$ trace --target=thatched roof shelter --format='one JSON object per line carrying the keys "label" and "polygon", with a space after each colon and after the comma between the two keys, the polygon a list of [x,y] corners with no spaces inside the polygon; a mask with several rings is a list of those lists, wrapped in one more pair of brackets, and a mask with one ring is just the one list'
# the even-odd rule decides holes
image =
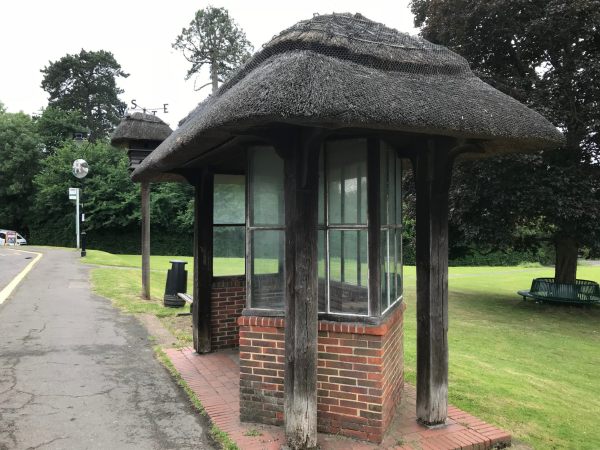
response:
{"label": "thatched roof shelter", "polygon": [[[351,415],[362,419],[348,425],[347,434],[353,436],[366,418],[373,419],[371,440],[379,443],[400,399],[403,376],[401,316],[403,310],[402,235],[402,166],[410,159],[416,183],[417,351],[417,418],[432,427],[444,424],[447,418],[448,364],[448,221],[450,176],[456,157],[468,152],[480,156],[559,147],[564,140],[560,131],[540,115],[474,76],[466,60],[448,49],[386,27],[356,14],[331,14],[297,23],[272,39],[210,97],[202,103],[134,170],[132,178],[146,186],[152,181],[186,180],[194,186],[194,292],[193,323],[194,349],[203,354],[221,343],[214,339],[220,323],[211,310],[224,297],[212,295],[213,267],[218,232],[237,230],[245,261],[245,284],[231,292],[244,293],[244,309],[237,312],[240,337],[258,323],[284,328],[283,390],[268,382],[253,390],[257,381],[240,375],[246,391],[240,398],[240,418],[276,423],[284,418],[288,448],[316,448],[317,428],[344,430],[324,425],[327,420],[344,423]],[[329,395],[318,388],[319,326],[332,322],[334,333],[365,334],[365,324],[377,325],[391,343],[370,368],[383,380],[374,404],[359,412],[329,412],[318,421],[317,398]],[[359,386],[362,381],[334,377],[330,381]],[[274,398],[282,399],[271,412],[262,408]],[[266,354],[261,347],[267,341],[251,340],[258,353]],[[226,185],[230,197],[224,200],[215,194]],[[242,178],[240,183],[222,180],[224,175]],[[285,322],[269,322],[283,316]],[[364,367],[353,369],[362,376]],[[228,209],[225,220],[221,208]]]}
{"label": "thatched roof shelter", "polygon": [[474,75],[465,59],[446,48],[384,26],[357,14],[334,14],[321,16],[297,23],[274,38],[213,95],[191,112],[181,125],[133,174],[134,180],[148,179],[179,166],[228,140],[241,130],[273,123],[282,123],[333,128],[353,128],[374,129],[478,139],[487,154],[515,151],[527,151],[560,146],[562,134],[542,116],[487,84]]}
{"label": "thatched roof shelter", "polygon": [[138,141],[163,142],[172,132],[171,128],[163,121],[158,117],[152,114],[138,112],[125,116],[111,136],[111,143],[116,146],[125,145],[132,142]]}

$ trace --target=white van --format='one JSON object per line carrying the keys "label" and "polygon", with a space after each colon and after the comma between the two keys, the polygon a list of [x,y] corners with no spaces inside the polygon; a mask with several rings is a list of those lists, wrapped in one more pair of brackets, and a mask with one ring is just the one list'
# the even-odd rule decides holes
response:
{"label": "white van", "polygon": [[14,231],[8,230],[0,230],[0,246],[4,246],[7,245],[11,246],[18,245],[27,245],[27,240],[18,233]]}

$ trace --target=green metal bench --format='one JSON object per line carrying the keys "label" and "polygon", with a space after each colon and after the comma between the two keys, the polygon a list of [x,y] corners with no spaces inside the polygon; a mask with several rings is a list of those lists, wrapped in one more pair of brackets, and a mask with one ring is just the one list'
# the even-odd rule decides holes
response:
{"label": "green metal bench", "polygon": [[550,302],[576,304],[584,305],[600,304],[600,285],[594,281],[584,280],[578,280],[574,283],[556,283],[554,278],[537,278],[532,281],[531,287],[529,291],[518,291],[518,294],[522,296],[524,300],[531,298],[540,302]]}

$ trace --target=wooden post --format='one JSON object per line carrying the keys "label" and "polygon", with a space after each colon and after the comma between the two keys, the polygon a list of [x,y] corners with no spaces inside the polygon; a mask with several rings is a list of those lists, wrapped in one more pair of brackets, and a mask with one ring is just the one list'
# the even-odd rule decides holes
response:
{"label": "wooden post", "polygon": [[142,226],[141,235],[142,267],[142,299],[150,300],[151,296],[150,291],[150,183],[146,181],[141,183],[141,224]]}
{"label": "wooden post", "polygon": [[285,186],[284,190],[285,208],[285,255],[286,271],[285,302],[285,364],[284,387],[284,410],[286,441],[289,449],[309,449],[317,447],[317,345],[318,323],[317,225],[318,195],[318,168],[320,140],[310,138],[309,133],[297,129],[288,133],[287,149],[282,148],[284,156]]}
{"label": "wooden post", "polygon": [[193,294],[194,298],[192,311],[193,333],[193,341],[194,349],[199,353],[207,353],[211,351],[211,330],[210,326],[211,310],[211,289],[213,274],[213,210],[214,174],[208,169],[202,169],[194,184],[195,188],[194,219],[194,263]]}
{"label": "wooden post", "polygon": [[369,310],[371,316],[380,316],[381,312],[381,244],[380,240],[381,226],[380,176],[380,148],[378,139],[369,139],[367,145],[367,203],[368,225],[368,262]]}
{"label": "wooden post", "polygon": [[425,147],[418,150],[415,163],[416,192],[417,196],[416,215],[417,317],[417,419],[426,425],[443,424],[447,417],[448,374],[448,344],[447,340],[448,318],[448,201],[452,159],[450,155],[450,146],[442,140],[437,141],[430,139]]}

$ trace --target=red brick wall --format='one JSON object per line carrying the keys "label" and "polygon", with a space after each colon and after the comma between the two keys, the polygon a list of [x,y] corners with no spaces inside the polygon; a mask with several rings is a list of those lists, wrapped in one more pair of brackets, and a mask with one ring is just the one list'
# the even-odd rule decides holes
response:
{"label": "red brick wall", "polygon": [[213,277],[211,297],[211,346],[213,350],[217,350],[226,348],[237,347],[239,339],[239,329],[237,324],[237,320],[246,304],[245,283],[245,276],[232,276],[230,277]]}
{"label": "red brick wall", "polygon": [[[318,428],[320,432],[336,433],[380,443],[400,401],[403,385],[403,317],[404,305],[400,305],[383,324],[377,326],[319,321],[318,356]],[[279,425],[283,423],[284,318],[250,317],[240,317],[238,321],[240,328],[240,412],[241,420]]]}

